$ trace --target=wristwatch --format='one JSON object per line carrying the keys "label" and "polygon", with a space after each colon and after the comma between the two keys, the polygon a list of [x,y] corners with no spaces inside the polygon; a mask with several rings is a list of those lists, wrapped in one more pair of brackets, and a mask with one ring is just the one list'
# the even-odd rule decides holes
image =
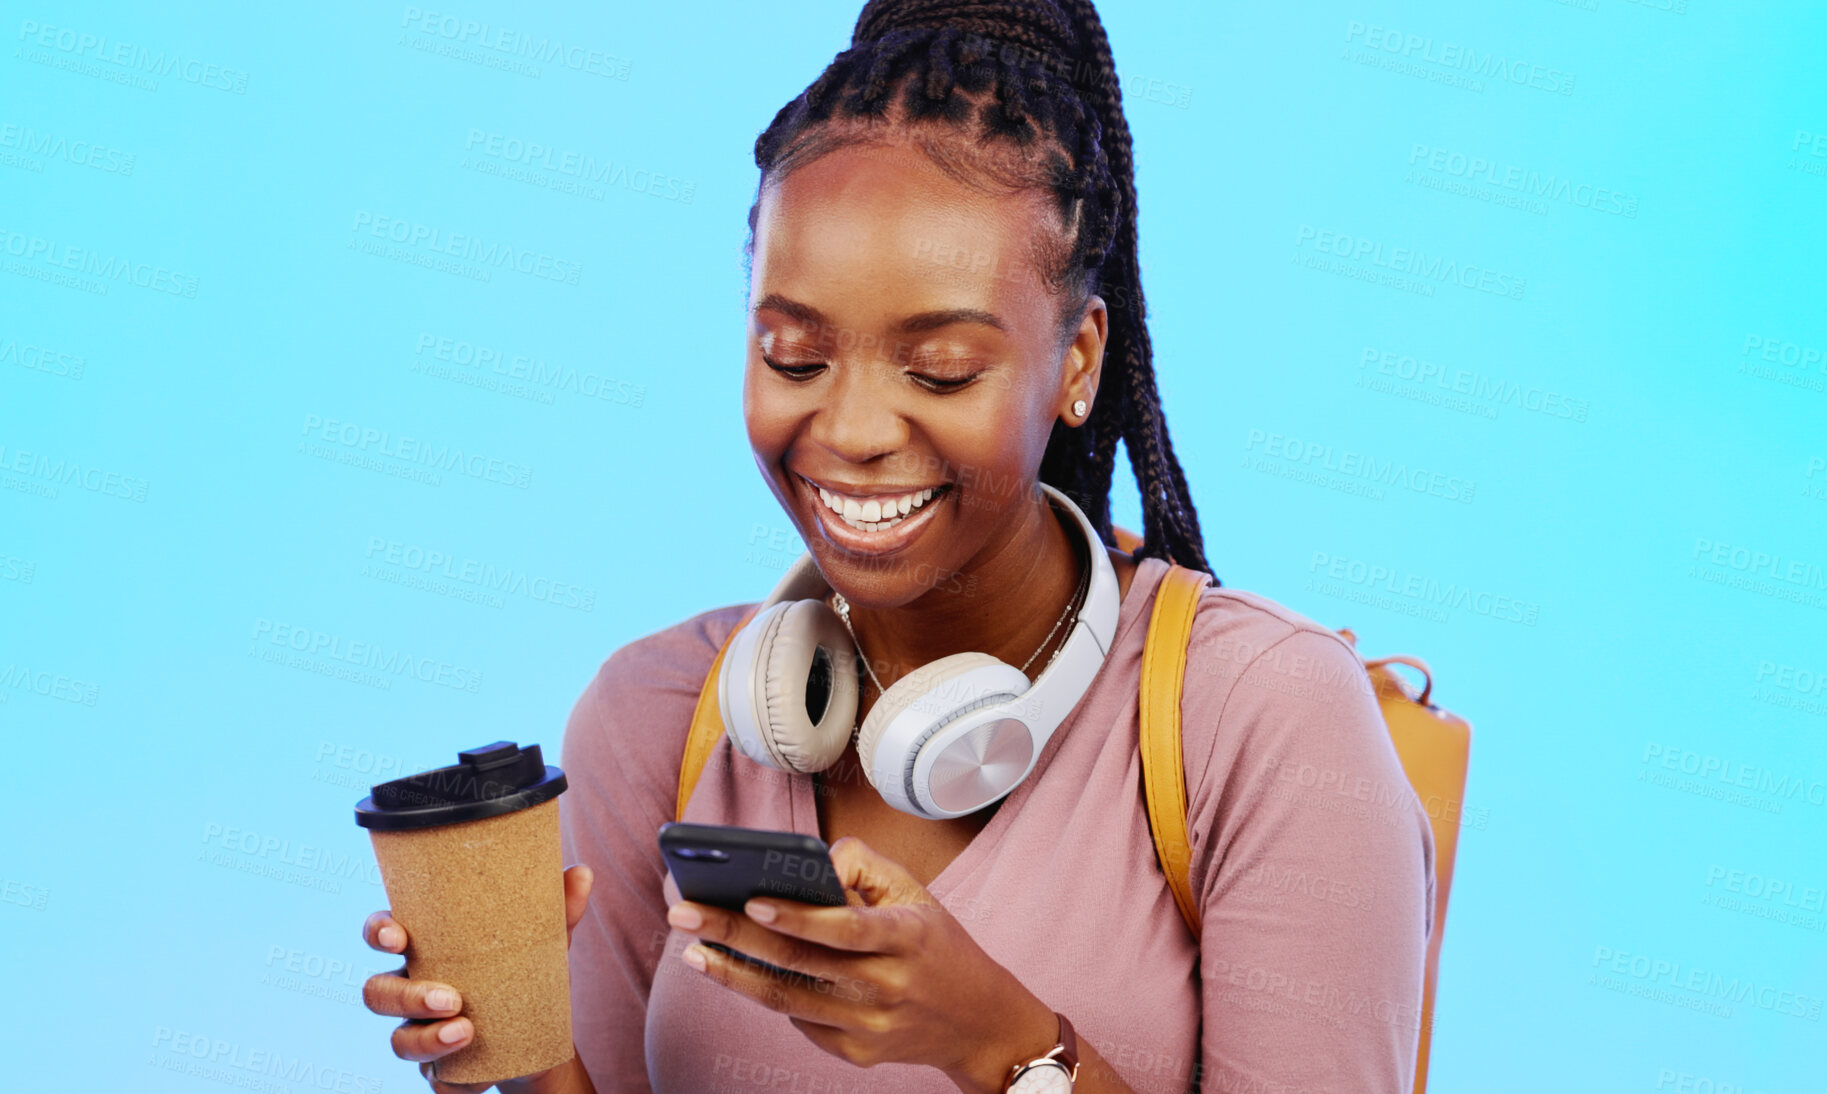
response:
{"label": "wristwatch", "polygon": [[1079,1064],[1079,1053],[1073,1028],[1064,1015],[1056,1012],[1059,1023],[1059,1042],[1044,1055],[1013,1066],[1002,1088],[1004,1094],[1070,1094],[1074,1087]]}

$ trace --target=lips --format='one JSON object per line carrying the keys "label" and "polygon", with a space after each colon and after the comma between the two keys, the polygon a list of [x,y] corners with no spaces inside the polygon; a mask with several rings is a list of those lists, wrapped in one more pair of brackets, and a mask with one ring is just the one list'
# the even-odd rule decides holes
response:
{"label": "lips", "polygon": [[843,546],[864,553],[883,553],[895,550],[911,540],[918,530],[930,523],[937,506],[950,494],[952,483],[942,483],[919,487],[894,486],[888,490],[864,494],[853,489],[837,490],[796,473],[796,478],[816,509],[829,538]]}
{"label": "lips", "polygon": [[883,531],[894,526],[909,514],[921,508],[944,488],[945,483],[899,493],[875,493],[864,495],[837,492],[815,483],[821,503],[853,528],[866,532]]}

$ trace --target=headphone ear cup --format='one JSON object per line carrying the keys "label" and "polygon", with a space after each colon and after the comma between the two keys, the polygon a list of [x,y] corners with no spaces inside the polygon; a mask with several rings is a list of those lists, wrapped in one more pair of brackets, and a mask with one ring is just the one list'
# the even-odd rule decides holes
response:
{"label": "headphone ear cup", "polygon": [[793,601],[768,621],[767,629],[758,637],[752,698],[760,740],[779,768],[803,774],[827,769],[844,753],[855,725],[859,699],[853,647],[839,617],[820,600]]}
{"label": "headphone ear cup", "polygon": [[[931,693],[947,680],[977,668],[1004,665],[1001,660],[987,653],[968,651],[951,655],[929,663],[903,677],[885,691],[872,706],[859,732],[857,747],[860,766],[874,785],[876,769],[874,754],[886,727],[900,714],[921,700],[931,698]],[[957,707],[965,705],[961,702],[949,702],[933,699],[932,721],[944,720]],[[896,771],[911,766],[914,758],[910,756],[895,766]]]}

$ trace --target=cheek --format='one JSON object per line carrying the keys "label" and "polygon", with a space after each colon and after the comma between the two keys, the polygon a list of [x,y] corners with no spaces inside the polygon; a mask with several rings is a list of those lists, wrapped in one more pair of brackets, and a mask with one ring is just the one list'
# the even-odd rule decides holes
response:
{"label": "cheek", "polygon": [[751,446],[757,453],[778,453],[784,444],[783,437],[784,408],[778,399],[770,396],[766,384],[762,383],[755,366],[752,362],[745,371],[742,393],[742,408],[745,425]]}

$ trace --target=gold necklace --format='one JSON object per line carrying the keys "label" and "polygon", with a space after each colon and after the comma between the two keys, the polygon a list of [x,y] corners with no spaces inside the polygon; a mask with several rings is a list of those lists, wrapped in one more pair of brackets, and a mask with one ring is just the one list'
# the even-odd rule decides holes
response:
{"label": "gold necklace", "polygon": [[[1043,649],[1049,644],[1068,614],[1073,613],[1087,587],[1090,567],[1082,567],[1075,590],[1041,644],[1019,669],[1025,675],[1027,669]],[[832,596],[834,609],[843,623],[852,640],[862,664],[878,691],[878,697],[886,691],[870,664],[851,625],[848,602],[839,592],[832,590]],[[1063,644],[1055,650],[1042,669],[1043,674],[1063,649]],[[860,731],[860,721],[853,731],[851,740],[854,745]]]}

